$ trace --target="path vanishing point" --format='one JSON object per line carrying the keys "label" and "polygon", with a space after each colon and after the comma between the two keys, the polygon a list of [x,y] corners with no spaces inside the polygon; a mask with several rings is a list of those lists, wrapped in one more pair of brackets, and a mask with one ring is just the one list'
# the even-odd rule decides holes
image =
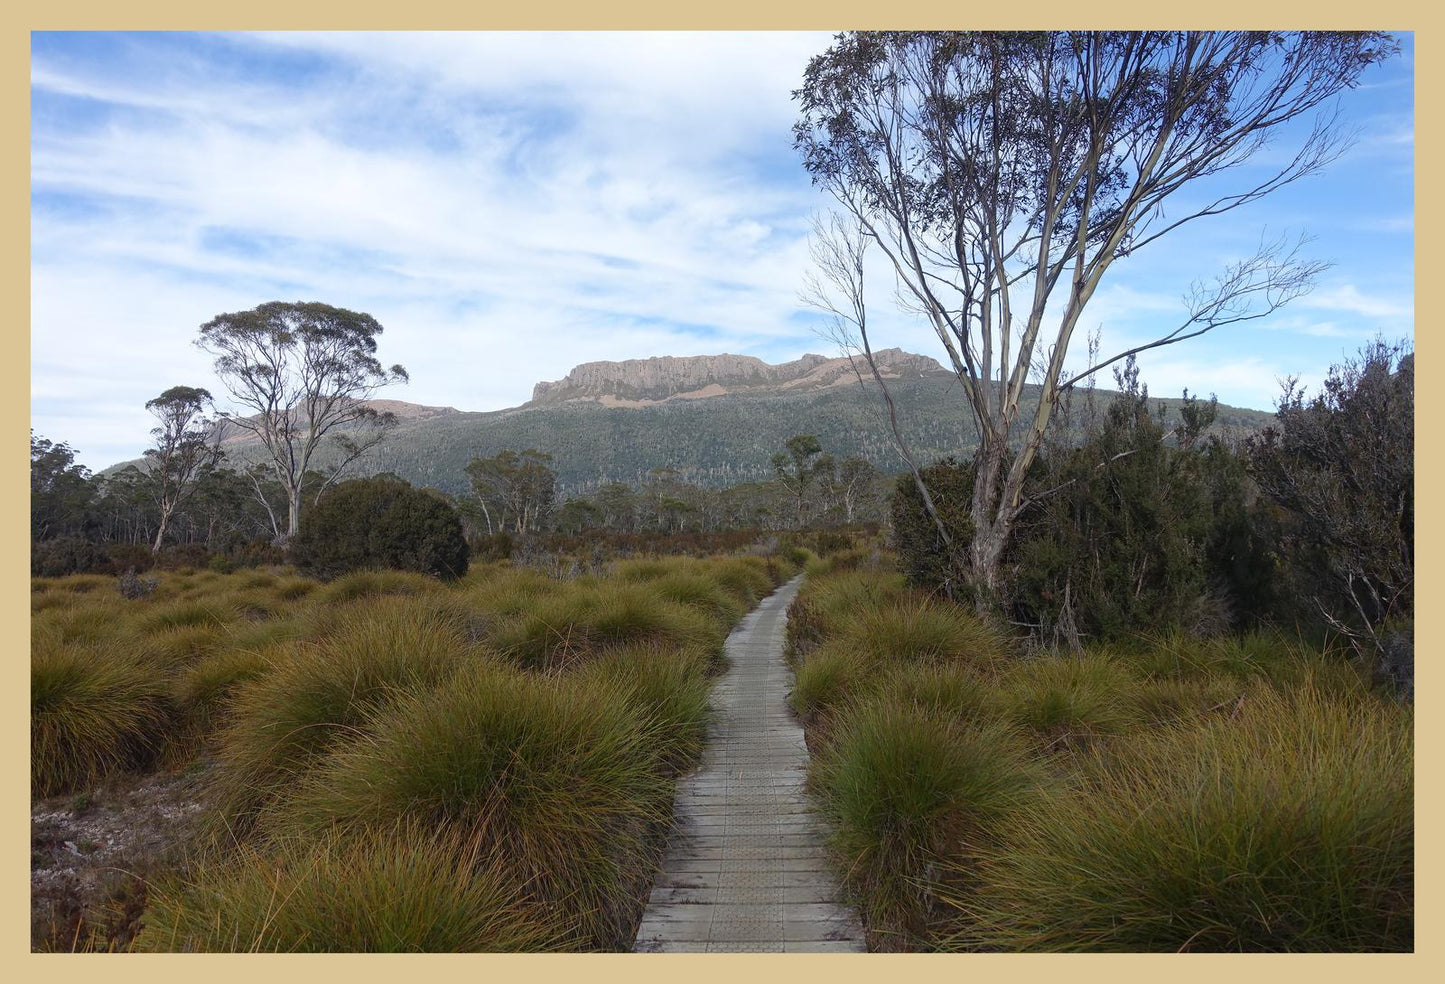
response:
{"label": "path vanishing point", "polygon": [[785,706],[793,675],[783,661],[785,614],[802,581],[801,574],[768,597],[734,629],[725,646],[732,665],[711,695],[714,715],[700,769],[679,782],[668,848],[635,939],[634,952],[865,952],[864,937],[856,912],[841,902],[839,887],[825,855],[821,827],[805,801],[803,787],[809,758],[801,729]]}

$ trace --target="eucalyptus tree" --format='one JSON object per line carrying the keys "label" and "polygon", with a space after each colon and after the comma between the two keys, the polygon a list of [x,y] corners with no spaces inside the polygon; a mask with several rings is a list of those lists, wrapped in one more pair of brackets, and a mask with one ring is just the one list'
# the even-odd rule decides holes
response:
{"label": "eucalyptus tree", "polygon": [[158,514],[158,524],[152,548],[154,554],[160,551],[170,520],[180,506],[193,495],[199,484],[216,466],[222,455],[214,421],[206,413],[213,399],[206,389],[174,385],[144,405],[157,418],[158,424],[151,432],[156,444],[144,453],[150,464],[149,479]]}
{"label": "eucalyptus tree", "polygon": [[[805,69],[794,142],[810,175],[840,206],[814,240],[818,274],[809,284],[808,299],[829,313],[887,390],[873,359],[862,286],[865,253],[877,249],[906,306],[924,316],[941,343],[981,434],[967,530],[956,537],[940,521],[915,462],[894,430],[930,515],[981,604],[999,588],[1003,553],[1026,501],[1024,480],[1063,390],[1132,354],[1266,315],[1307,290],[1323,264],[1301,257],[1301,241],[1262,237],[1258,250],[1189,289],[1180,321],[1155,339],[1096,361],[1076,376],[1065,373],[1065,359],[1082,314],[1113,264],[1196,220],[1234,211],[1328,165],[1350,144],[1333,104],[1367,67],[1397,52],[1399,44],[1380,32],[861,32],[841,35]],[[1024,384],[1039,383],[1037,407],[1021,411]],[[1295,145],[1264,158],[1259,151],[1287,136]]]}
{"label": "eucalyptus tree", "polygon": [[395,418],[366,404],[382,386],[409,379],[403,366],[384,367],[375,355],[382,326],[370,315],[314,302],[270,302],[248,311],[222,314],[201,326],[197,346],[215,356],[215,370],[241,411],[222,414],[227,427],[252,434],[265,450],[265,463],[288,496],[287,538],[298,532],[302,498],[308,482],[314,482],[313,461],[324,440],[337,450],[337,463],[321,481],[325,485],[337,481],[348,466],[378,443]]}

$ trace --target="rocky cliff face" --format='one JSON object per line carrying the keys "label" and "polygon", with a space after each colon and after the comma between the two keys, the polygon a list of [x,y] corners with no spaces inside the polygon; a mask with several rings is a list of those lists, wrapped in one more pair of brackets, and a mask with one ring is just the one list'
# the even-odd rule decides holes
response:
{"label": "rocky cliff face", "polygon": [[[754,357],[724,354],[715,356],[663,357],[615,362],[595,362],[578,365],[563,380],[535,384],[531,405],[553,405],[573,401],[593,401],[612,406],[644,406],[675,399],[698,399],[735,393],[824,388],[853,381],[856,377],[848,359],[809,354],[796,361],[772,366]],[[896,348],[875,352],[875,359],[887,377],[917,376],[945,371],[933,359],[908,353]]]}

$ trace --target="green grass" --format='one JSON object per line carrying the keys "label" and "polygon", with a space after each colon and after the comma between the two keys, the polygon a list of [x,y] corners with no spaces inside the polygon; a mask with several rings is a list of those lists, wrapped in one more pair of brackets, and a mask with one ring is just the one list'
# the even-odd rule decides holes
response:
{"label": "green grass", "polygon": [[446,831],[408,824],[347,838],[331,831],[319,837],[285,839],[264,853],[248,848],[228,863],[199,867],[189,881],[169,880],[152,887],[137,949],[170,952],[500,952],[554,949],[566,941],[560,934],[548,930],[545,917],[522,905],[511,882],[478,865],[476,855]]}
{"label": "green grass", "polygon": [[147,664],[135,653],[110,647],[64,643],[54,634],[33,641],[31,665],[31,795],[45,797],[76,790],[119,769],[130,767],[156,753],[169,722],[168,693],[157,668]]}
{"label": "green grass", "polygon": [[404,698],[373,722],[371,739],[338,748],[308,778],[284,812],[286,827],[320,832],[333,826],[352,829],[383,826],[406,817],[426,825],[447,824],[478,847],[479,857],[490,868],[506,871],[532,902],[545,906],[593,947],[610,948],[625,944],[636,878],[647,866],[650,834],[667,816],[673,788],[657,767],[658,749],[649,738],[647,724],[621,687],[575,678],[546,678],[502,666],[476,666],[428,694]]}
{"label": "green grass", "polygon": [[339,578],[314,591],[314,600],[321,604],[326,605],[390,595],[415,595],[440,590],[442,586],[438,580],[419,573],[383,570],[379,571],[359,571]]}
{"label": "green grass", "polygon": [[810,780],[834,829],[832,840],[848,890],[858,899],[868,926],[884,949],[911,949],[928,938],[937,913],[938,878],[944,863],[972,855],[989,841],[997,824],[1012,817],[1028,802],[1037,778],[1020,737],[997,722],[962,725],[946,716],[894,698],[877,698],[852,707],[839,725],[835,739],[815,761]]}
{"label": "green grass", "polygon": [[283,651],[267,673],[242,687],[235,697],[233,721],[220,736],[218,785],[223,809],[233,821],[249,816],[304,771],[314,757],[336,743],[356,739],[374,710],[404,695],[428,689],[452,674],[460,665],[478,657],[456,621],[429,609],[424,599],[380,598],[348,611],[321,642],[301,644]]}
{"label": "green grass", "polygon": [[1367,951],[1413,949],[1413,798],[1411,718],[1408,712],[1369,699],[1345,699],[1309,686],[1289,695],[1265,688],[1248,695],[1235,716],[1217,715],[1191,727],[1167,729],[1116,747],[1084,786],[1060,791],[1010,825],[1007,841],[985,865],[982,888],[952,900],[971,925],[961,944],[1013,950],[1214,951]]}
{"label": "green grass", "polygon": [[888,662],[962,662],[982,666],[997,664],[1008,656],[1013,647],[1009,635],[959,605],[921,598],[856,610],[840,629],[839,636],[869,655]]}
{"label": "green grass", "polygon": [[583,678],[600,680],[626,694],[627,700],[640,714],[650,742],[670,771],[681,772],[695,764],[703,749],[709,715],[708,700],[712,684],[708,674],[711,661],[708,653],[653,644],[641,644],[606,653],[590,663],[583,672]]}
{"label": "green grass", "polygon": [[1104,655],[1077,656],[1063,655],[1026,660],[1011,669],[1003,682],[1001,697],[1007,715],[1050,750],[1076,748],[1103,737],[1125,734],[1143,721],[1139,698],[1139,683],[1128,670]]}

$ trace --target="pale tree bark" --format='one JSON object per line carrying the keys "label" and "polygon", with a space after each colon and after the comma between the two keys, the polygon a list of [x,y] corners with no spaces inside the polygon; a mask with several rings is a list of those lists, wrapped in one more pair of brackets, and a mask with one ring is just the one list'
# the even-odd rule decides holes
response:
{"label": "pale tree bark", "polygon": [[[1328,165],[1349,143],[1326,109],[1284,164],[1227,194],[1188,203],[1171,215],[1179,190],[1249,162],[1279,128],[1318,109],[1355,82],[1363,68],[1398,49],[1383,35],[1177,32],[1069,33],[845,35],[807,68],[796,142],[815,181],[832,194],[845,218],[820,227],[822,279],[814,282],[813,299],[851,334],[877,382],[881,382],[862,323],[862,267],[839,274],[861,250],[838,237],[858,238],[877,248],[909,306],[933,328],[979,428],[966,569],[981,605],[999,589],[1002,558],[1025,501],[1025,480],[1063,390],[1129,354],[1182,341],[1222,326],[1263,317],[1306,291],[1324,264],[1301,259],[1297,241],[1263,238],[1257,251],[1189,292],[1180,327],[1065,378],[1065,359],[1081,316],[1114,263],[1195,219],[1232,211]],[[1031,376],[1038,385],[1038,403],[1026,414],[1020,399]]]}

